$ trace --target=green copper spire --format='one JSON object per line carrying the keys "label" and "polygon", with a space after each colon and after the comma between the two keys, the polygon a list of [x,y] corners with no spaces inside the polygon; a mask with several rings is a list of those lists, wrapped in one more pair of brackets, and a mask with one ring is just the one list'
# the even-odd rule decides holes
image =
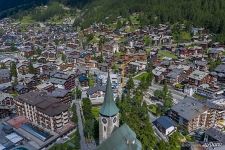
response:
{"label": "green copper spire", "polygon": [[108,77],[107,82],[105,95],[103,104],[100,111],[100,114],[106,116],[110,116],[108,117],[116,115],[119,111],[119,110],[116,105],[114,100],[113,95],[112,87],[109,73],[108,72]]}

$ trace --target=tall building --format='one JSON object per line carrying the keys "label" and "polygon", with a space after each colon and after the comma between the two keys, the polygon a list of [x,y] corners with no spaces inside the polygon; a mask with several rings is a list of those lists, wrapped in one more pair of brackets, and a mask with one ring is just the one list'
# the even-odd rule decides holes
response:
{"label": "tall building", "polygon": [[38,125],[45,129],[47,129],[51,131],[55,131],[55,132],[59,131],[69,123],[69,113],[68,108],[69,110],[69,105],[61,102],[61,101],[55,98],[46,95],[46,93],[40,92],[30,92],[19,96],[15,99],[15,103],[18,116],[24,116],[30,121],[33,123]]}
{"label": "tall building", "polygon": [[99,122],[99,140],[100,144],[104,141],[111,136],[111,134],[115,128],[119,127],[119,110],[116,105],[113,96],[113,94],[111,82],[109,74],[108,75],[107,83],[106,87],[106,91],[103,104],[100,111]]}
{"label": "tall building", "polygon": [[215,99],[211,99],[204,102],[201,102],[195,99],[190,97],[186,97],[185,99],[172,107],[170,113],[169,111],[169,116],[176,122],[181,126],[185,128],[190,132],[194,131],[201,128],[206,129],[207,129],[216,125],[218,121],[223,119],[224,112],[225,97],[223,97]]}

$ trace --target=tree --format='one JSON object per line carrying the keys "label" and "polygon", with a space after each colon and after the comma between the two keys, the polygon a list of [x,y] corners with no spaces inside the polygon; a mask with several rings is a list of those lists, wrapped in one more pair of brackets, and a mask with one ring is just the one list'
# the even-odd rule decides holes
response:
{"label": "tree", "polygon": [[89,98],[85,98],[82,100],[83,104],[82,107],[83,113],[85,120],[93,119],[94,117],[92,113],[92,106],[91,102]]}
{"label": "tree", "polygon": [[151,45],[152,41],[149,36],[145,35],[144,38],[144,45],[147,46]]}
{"label": "tree", "polygon": [[120,29],[123,25],[121,21],[119,19],[117,22],[116,29]]}
{"label": "tree", "polygon": [[0,63],[0,69],[7,69],[7,68],[5,64],[6,63]]}
{"label": "tree", "polygon": [[74,103],[71,108],[72,110],[72,119],[71,120],[75,123],[79,122],[78,121],[78,119],[76,111],[76,105]]}
{"label": "tree", "polygon": [[[137,134],[137,138],[141,141],[143,150],[144,149],[153,149],[155,146],[156,142],[156,138],[153,131],[152,126],[149,120],[148,113],[148,109],[146,103],[142,103],[143,101],[143,95],[142,90],[138,89],[136,89],[133,91],[133,95],[135,96],[131,97],[129,94],[125,95],[123,94],[122,98],[121,100],[117,102],[118,106],[120,109],[120,113],[121,117],[120,121],[123,123],[127,123],[132,130]],[[151,139],[150,141],[148,140]]]}
{"label": "tree", "polygon": [[16,63],[14,61],[12,64],[11,62],[10,69],[11,76],[12,76],[16,78],[17,78],[17,72]]}
{"label": "tree", "polygon": [[61,60],[64,62],[66,62],[66,56],[63,52],[61,55]]}
{"label": "tree", "polygon": [[31,74],[36,74],[36,72],[35,68],[34,68],[32,63],[30,62],[28,66],[28,72]]}
{"label": "tree", "polygon": [[101,53],[102,56],[103,47],[104,43],[105,45],[106,39],[104,36],[100,36],[100,39],[98,44],[99,46],[99,50]]}
{"label": "tree", "polygon": [[42,52],[43,51],[39,48],[36,49],[36,53],[39,57],[40,56]]}
{"label": "tree", "polygon": [[162,97],[164,104],[164,108],[163,106],[164,112],[166,111],[172,106],[173,100],[171,92],[168,90],[168,87],[166,82],[165,80],[162,92]]}
{"label": "tree", "polygon": [[131,76],[127,82],[126,87],[128,90],[129,90],[133,89],[135,85],[134,84],[133,78]]}
{"label": "tree", "polygon": [[77,86],[76,88],[76,92],[75,90],[76,94],[76,98],[79,99],[81,98],[82,92]]}
{"label": "tree", "polygon": [[160,90],[155,90],[154,92],[154,96],[159,99],[162,99],[163,98],[162,93],[164,93]]}

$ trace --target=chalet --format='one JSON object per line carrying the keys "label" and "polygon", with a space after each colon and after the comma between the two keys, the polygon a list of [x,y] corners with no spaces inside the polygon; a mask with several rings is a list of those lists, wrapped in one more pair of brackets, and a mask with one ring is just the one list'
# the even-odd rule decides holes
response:
{"label": "chalet", "polygon": [[148,62],[136,61],[134,62],[130,62],[128,66],[128,68],[129,72],[133,72],[144,71],[146,67],[147,63]]}
{"label": "chalet", "polygon": [[103,103],[105,93],[106,87],[107,86],[103,86],[97,85],[93,87],[92,87],[87,90],[87,97],[91,100],[92,104],[99,104]]}
{"label": "chalet", "polygon": [[19,63],[15,66],[17,66],[17,72],[24,75],[28,73],[29,71],[28,65],[27,64]]}
{"label": "chalet", "polygon": [[193,71],[191,74],[190,74],[188,78],[189,78],[189,84],[192,85],[198,86],[202,84],[211,84],[213,80],[212,76],[208,73],[207,72],[203,72],[198,70]]}
{"label": "chalet", "polygon": [[80,75],[79,75],[78,79],[81,86],[83,87],[87,87],[89,84],[89,80],[86,74],[82,74]]}
{"label": "chalet", "polygon": [[157,82],[162,82],[160,81],[164,80],[166,72],[167,72],[167,69],[159,66],[158,66],[152,70],[153,75],[154,75],[156,83]]}
{"label": "chalet", "polygon": [[110,41],[104,45],[104,48],[106,51],[114,53],[119,52],[119,45],[116,41],[112,40]]}
{"label": "chalet", "polygon": [[51,82],[45,82],[36,86],[37,88],[37,90],[42,91],[46,91],[52,93],[50,92],[54,91],[55,87],[54,86]]}
{"label": "chalet", "polygon": [[194,65],[195,63],[195,68],[198,70],[203,71],[207,71],[208,69],[207,64],[209,63],[206,61],[202,61],[199,60],[195,61]]}
{"label": "chalet", "polygon": [[14,85],[14,90],[19,94],[24,94],[29,92],[29,90],[27,86],[25,85],[19,84],[15,86]]}
{"label": "chalet", "polygon": [[11,79],[10,70],[6,69],[0,69],[0,85],[2,83],[6,83],[11,81]]}
{"label": "chalet", "polygon": [[47,63],[47,59],[45,57],[41,57],[41,56],[37,58],[37,62],[40,63]]}
{"label": "chalet", "polygon": [[213,76],[217,78],[218,81],[225,83],[225,64],[222,64],[220,65],[215,68],[213,73],[212,74]]}
{"label": "chalet", "polygon": [[222,57],[224,50],[225,52],[224,48],[220,47],[221,48],[209,48],[208,53],[208,57],[213,59],[217,59]]}
{"label": "chalet", "polygon": [[57,72],[55,73],[50,77],[49,82],[50,82],[56,86],[54,87],[57,87],[63,89],[70,90],[75,87],[75,75],[73,74],[66,74],[62,72]]}
{"label": "chalet", "polygon": [[48,92],[48,96],[50,96],[56,98],[60,100],[60,102],[67,103],[65,104],[71,103],[72,99],[70,91],[68,90],[56,88],[57,89],[55,89],[49,93]]}
{"label": "chalet", "polygon": [[173,122],[169,117],[165,116],[160,116],[162,117],[157,118],[153,123],[157,128],[160,132],[167,136],[168,135],[172,134],[176,129],[176,127],[175,127]]}
{"label": "chalet", "polygon": [[12,93],[13,92],[13,88],[11,83],[9,81],[8,83],[4,83],[0,84],[0,91],[4,92],[5,93]]}
{"label": "chalet", "polygon": [[0,119],[1,119],[8,116],[12,113],[12,111],[14,108],[14,100],[12,96],[10,94],[6,93],[0,92]]}
{"label": "chalet", "polygon": [[27,58],[33,56],[34,54],[34,49],[33,51],[31,47],[23,47],[21,50],[21,52],[22,56],[27,57]]}
{"label": "chalet", "polygon": [[181,82],[184,81],[185,77],[184,71],[181,69],[176,68],[174,69],[166,75],[165,79],[166,79],[168,83],[172,84],[176,84]]}
{"label": "chalet", "polygon": [[110,66],[106,63],[98,63],[98,67],[101,71],[106,72],[110,69]]}
{"label": "chalet", "polygon": [[210,98],[215,98],[222,95],[224,92],[225,91],[218,86],[210,86],[207,84],[204,84],[200,85],[198,88],[197,86],[197,90],[196,93],[205,97]]}

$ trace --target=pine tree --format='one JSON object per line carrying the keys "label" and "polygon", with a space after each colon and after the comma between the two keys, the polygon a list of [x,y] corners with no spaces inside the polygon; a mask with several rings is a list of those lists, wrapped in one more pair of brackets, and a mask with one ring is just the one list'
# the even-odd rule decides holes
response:
{"label": "pine tree", "polygon": [[28,72],[31,74],[36,74],[36,72],[35,68],[34,68],[32,63],[30,62],[28,66]]}
{"label": "pine tree", "polygon": [[10,66],[10,70],[11,76],[17,78],[17,72],[16,63],[14,61]]}

